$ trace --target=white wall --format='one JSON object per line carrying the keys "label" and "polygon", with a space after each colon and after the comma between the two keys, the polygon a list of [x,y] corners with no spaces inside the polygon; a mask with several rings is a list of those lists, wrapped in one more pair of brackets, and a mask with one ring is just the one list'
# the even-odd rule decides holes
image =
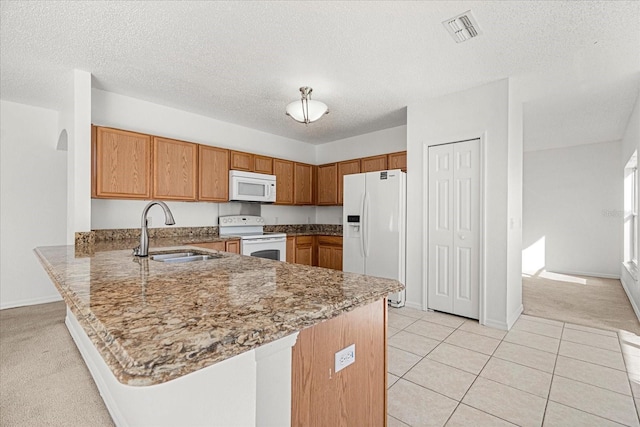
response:
{"label": "white wall", "polygon": [[405,151],[407,147],[407,126],[404,125],[370,133],[347,138],[316,146],[316,164],[323,164],[352,159],[361,157],[365,157],[401,151]]}
{"label": "white wall", "polygon": [[66,240],[66,151],[55,151],[58,140],[58,113],[54,111],[5,101],[0,101],[0,279],[0,308],[42,303],[61,299],[59,295],[32,250],[37,246],[64,245]]}
{"label": "white wall", "polygon": [[[485,261],[482,267],[486,291],[484,324],[505,329],[514,321],[522,307],[520,303],[516,309],[508,313],[507,289],[521,287],[521,280],[508,284],[507,270],[509,263],[514,263],[508,268],[517,269],[522,250],[517,245],[517,234],[521,232],[521,218],[509,217],[508,196],[518,197],[518,185],[508,186],[509,176],[518,176],[517,165],[512,161],[522,149],[522,139],[509,140],[509,114],[517,114],[518,108],[509,109],[509,80],[501,80],[477,88],[409,105],[407,115],[408,186],[407,287],[407,305],[421,308],[426,300],[423,294],[424,272],[428,261],[423,250],[423,241],[427,231],[425,221],[425,194],[427,170],[424,158],[428,146],[481,137],[484,148],[484,243]],[[516,238],[509,238],[510,227]],[[510,155],[510,149],[516,151]]]}
{"label": "white wall", "polygon": [[[633,111],[630,117],[621,145],[622,158],[619,164],[619,186],[622,187],[623,168],[628,162],[634,151],[640,151],[640,90],[636,99]],[[633,276],[623,264],[621,267],[621,281],[637,316],[640,320],[640,284],[637,273]]]}
{"label": "white wall", "polygon": [[[316,155],[314,146],[303,142],[270,134],[169,107],[109,92],[93,89],[92,94],[92,122],[97,125],[113,127],[209,145],[245,151],[314,164]],[[93,200],[91,204],[91,229],[112,228],[134,228],[140,226],[140,214],[148,201]],[[176,221],[176,226],[208,226],[217,225],[219,207],[217,203],[201,202],[168,202]],[[264,205],[262,215],[267,217],[268,224],[302,223],[315,222],[315,208],[307,208]],[[150,211],[152,219],[152,227],[164,227],[162,213],[154,208]]]}
{"label": "white wall", "polygon": [[[618,278],[622,259],[622,222],[623,196],[621,158],[621,140],[562,148],[526,152],[524,156],[524,219],[523,240],[525,272],[531,274],[541,268],[555,272]],[[536,265],[543,260],[535,260],[535,253],[526,249],[543,238],[545,244],[537,249],[544,251],[544,265]]]}

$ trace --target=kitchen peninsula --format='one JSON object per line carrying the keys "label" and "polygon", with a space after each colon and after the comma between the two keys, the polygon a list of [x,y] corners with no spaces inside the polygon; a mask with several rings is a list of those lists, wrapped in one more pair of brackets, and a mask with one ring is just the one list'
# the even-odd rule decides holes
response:
{"label": "kitchen peninsula", "polygon": [[[133,257],[130,249],[80,252],[74,246],[38,247],[36,253],[67,304],[67,325],[95,380],[114,420],[119,425],[274,425],[345,424],[345,412],[368,425],[383,425],[386,414],[386,294],[402,289],[403,285],[395,281],[203,249],[197,251],[222,257],[203,261],[174,264]],[[338,372],[334,371],[334,353],[356,343],[355,363]],[[151,253],[195,249],[189,246],[156,248],[152,246]]]}

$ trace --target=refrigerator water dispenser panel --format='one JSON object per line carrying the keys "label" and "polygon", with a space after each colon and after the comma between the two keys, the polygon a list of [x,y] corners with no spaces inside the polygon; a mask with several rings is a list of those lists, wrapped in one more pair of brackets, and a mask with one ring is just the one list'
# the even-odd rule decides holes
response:
{"label": "refrigerator water dispenser panel", "polygon": [[347,222],[348,226],[346,231],[347,233],[347,238],[360,238],[360,215],[347,215]]}

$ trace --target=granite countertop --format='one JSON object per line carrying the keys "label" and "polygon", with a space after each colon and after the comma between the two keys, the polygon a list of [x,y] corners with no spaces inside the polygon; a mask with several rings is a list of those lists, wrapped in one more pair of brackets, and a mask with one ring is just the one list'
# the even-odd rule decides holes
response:
{"label": "granite countertop", "polygon": [[[179,264],[169,264],[131,256],[131,249],[102,251],[76,256],[75,246],[36,247],[35,252],[69,307],[118,380],[127,385],[144,386],[169,381],[288,335],[384,297],[404,287],[397,281],[198,248],[196,250],[222,255],[220,259]],[[193,248],[188,246],[161,248],[151,246],[150,253]]]}

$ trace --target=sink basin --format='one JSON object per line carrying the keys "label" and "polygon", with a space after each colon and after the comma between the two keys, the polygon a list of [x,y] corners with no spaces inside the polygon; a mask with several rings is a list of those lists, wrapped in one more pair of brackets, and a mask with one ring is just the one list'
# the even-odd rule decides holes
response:
{"label": "sink basin", "polygon": [[179,263],[201,261],[216,259],[222,258],[223,256],[218,254],[214,254],[193,252],[178,252],[176,253],[166,253],[160,254],[150,255],[150,259],[154,261],[169,263]]}

